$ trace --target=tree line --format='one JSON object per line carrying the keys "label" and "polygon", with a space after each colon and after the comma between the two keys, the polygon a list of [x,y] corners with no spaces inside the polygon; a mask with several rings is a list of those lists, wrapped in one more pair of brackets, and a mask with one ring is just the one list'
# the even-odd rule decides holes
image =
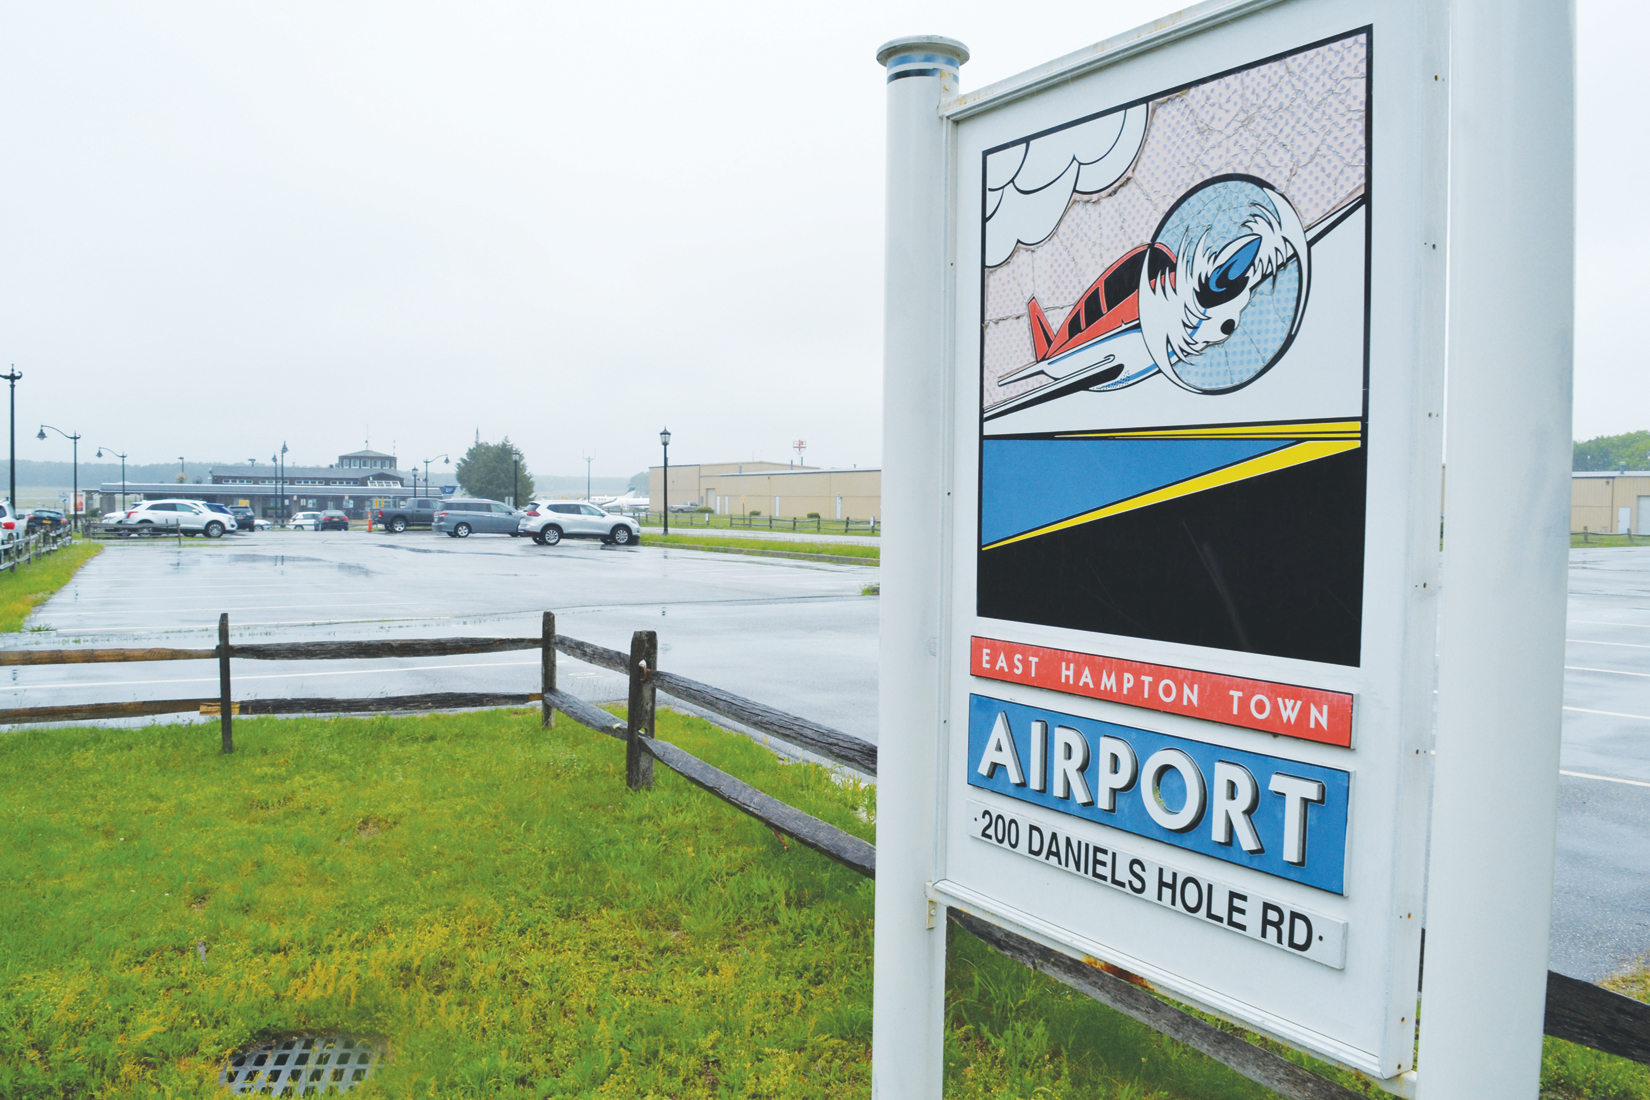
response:
{"label": "tree line", "polygon": [[1650,431],[1636,431],[1615,435],[1601,436],[1588,440],[1574,442],[1573,471],[1597,471],[1618,470],[1624,467],[1629,470],[1650,470]]}

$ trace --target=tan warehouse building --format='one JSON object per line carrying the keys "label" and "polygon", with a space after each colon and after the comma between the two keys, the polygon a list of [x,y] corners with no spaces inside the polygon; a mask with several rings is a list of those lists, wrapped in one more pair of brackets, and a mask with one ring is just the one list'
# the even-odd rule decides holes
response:
{"label": "tan warehouse building", "polygon": [[1573,472],[1572,477],[1571,532],[1650,534],[1650,471],[1603,471],[1599,472]]}
{"label": "tan warehouse building", "polygon": [[[690,502],[710,508],[718,515],[760,515],[783,517],[804,517],[815,513],[826,519],[867,519],[881,516],[879,468],[821,469],[762,462],[671,466],[669,503],[674,507]],[[657,512],[663,504],[663,468],[654,466],[650,470],[650,508]]]}
{"label": "tan warehouse building", "polygon": [[[705,487],[707,479],[727,473],[735,473],[797,469],[793,464],[758,461],[740,463],[670,465],[668,503],[672,507],[679,507],[685,504],[700,505],[705,501]],[[662,466],[649,467],[649,510],[655,512],[661,511],[666,501]]]}

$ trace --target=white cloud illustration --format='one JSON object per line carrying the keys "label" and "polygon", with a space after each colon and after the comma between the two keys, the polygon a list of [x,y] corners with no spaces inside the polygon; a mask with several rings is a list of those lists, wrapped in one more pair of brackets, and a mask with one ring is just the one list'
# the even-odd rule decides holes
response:
{"label": "white cloud illustration", "polygon": [[1142,104],[994,152],[986,158],[986,266],[993,267],[1007,261],[1017,244],[1036,245],[1053,233],[1073,194],[1104,191],[1122,178],[1134,161],[1144,140],[1148,108]]}

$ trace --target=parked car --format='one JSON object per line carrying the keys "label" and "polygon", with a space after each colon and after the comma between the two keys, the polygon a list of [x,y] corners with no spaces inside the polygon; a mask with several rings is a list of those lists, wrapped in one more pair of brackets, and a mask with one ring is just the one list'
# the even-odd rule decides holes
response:
{"label": "parked car", "polygon": [[67,526],[67,518],[64,512],[55,509],[43,508],[36,508],[29,513],[25,522],[26,533],[30,534],[44,530],[55,530]]}
{"label": "parked car", "polygon": [[198,506],[221,516],[226,525],[227,530],[233,532],[239,530],[239,520],[230,507],[224,505],[210,502],[195,501]]}
{"label": "parked car", "polygon": [[175,527],[183,534],[191,536],[202,534],[209,538],[220,538],[228,529],[228,522],[223,516],[206,508],[198,501],[182,499],[142,501],[123,513],[115,513],[114,525],[126,528]]}
{"label": "parked car", "polygon": [[17,526],[18,520],[9,500],[0,499],[0,543],[10,542],[20,534]]}
{"label": "parked car", "polygon": [[255,512],[249,507],[241,506],[231,506],[229,510],[236,520],[239,530],[251,532],[257,529]]}
{"label": "parked car", "polygon": [[463,539],[473,533],[500,533],[516,536],[524,513],[496,500],[456,499],[441,501],[432,524],[432,530]]}
{"label": "parked car", "polygon": [[587,502],[556,501],[543,504],[537,517],[523,517],[519,527],[520,533],[531,536],[539,545],[554,546],[564,538],[597,538],[603,542],[621,546],[637,544],[641,538],[640,525],[631,517],[615,515]]}
{"label": "parked car", "polygon": [[394,533],[401,533],[410,528],[432,528],[436,512],[444,503],[437,498],[413,498],[398,503],[392,507],[375,509],[373,516],[373,523]]}
{"label": "parked car", "polygon": [[288,525],[294,529],[305,529],[314,531],[319,530],[320,512],[299,512],[292,517]]}
{"label": "parked car", "polygon": [[349,530],[350,526],[348,514],[340,510],[325,510],[320,513],[318,523],[318,530]]}
{"label": "parked car", "polygon": [[256,518],[253,522],[252,530],[256,531],[269,530],[274,526],[273,522],[262,518]]}

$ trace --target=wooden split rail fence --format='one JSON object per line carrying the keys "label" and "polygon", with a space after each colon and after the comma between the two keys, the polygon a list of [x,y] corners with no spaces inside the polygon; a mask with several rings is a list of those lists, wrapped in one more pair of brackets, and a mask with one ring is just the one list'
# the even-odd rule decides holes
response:
{"label": "wooden split rail fence", "polygon": [[[877,534],[881,528],[878,519],[824,519],[819,516],[803,517],[780,517],[753,515],[715,516],[710,514],[693,512],[680,513],[672,512],[669,519],[672,526],[686,528],[724,528],[730,530],[739,529],[848,534],[858,532]],[[648,524],[662,524],[665,514],[648,511],[640,514]]]}
{"label": "wooden split rail fence", "polygon": [[[634,791],[652,786],[656,762],[775,830],[867,877],[876,877],[875,846],[784,803],[655,736],[656,695],[662,692],[870,777],[877,776],[877,747],[861,739],[659,668],[656,632],[635,631],[629,655],[556,633],[554,613],[545,612],[540,637],[422,639],[233,645],[227,615],[219,617],[219,646],[205,649],[0,649],[0,666],[216,659],[221,687],[217,698],[85,704],[0,710],[0,724],[96,720],[193,711],[219,717],[223,752],[233,752],[234,716],[406,712],[541,705],[541,727],[552,728],[557,710],[590,729],[626,742],[626,783]],[[1135,975],[1087,964],[953,906],[947,918],[999,952],[1196,1049],[1291,1100],[1354,1100],[1359,1094],[1171,1004]],[[530,693],[445,693],[357,698],[232,699],[231,660],[316,660],[432,657],[530,649],[541,651],[541,691]],[[1545,1033],[1650,1065],[1650,1005],[1554,972],[1548,974]],[[626,720],[557,688],[558,654],[626,675],[629,689]]]}
{"label": "wooden split rail fence", "polygon": [[15,571],[19,565],[28,564],[60,548],[69,542],[71,534],[67,527],[39,530],[32,534],[21,534],[0,545],[0,568]]}

